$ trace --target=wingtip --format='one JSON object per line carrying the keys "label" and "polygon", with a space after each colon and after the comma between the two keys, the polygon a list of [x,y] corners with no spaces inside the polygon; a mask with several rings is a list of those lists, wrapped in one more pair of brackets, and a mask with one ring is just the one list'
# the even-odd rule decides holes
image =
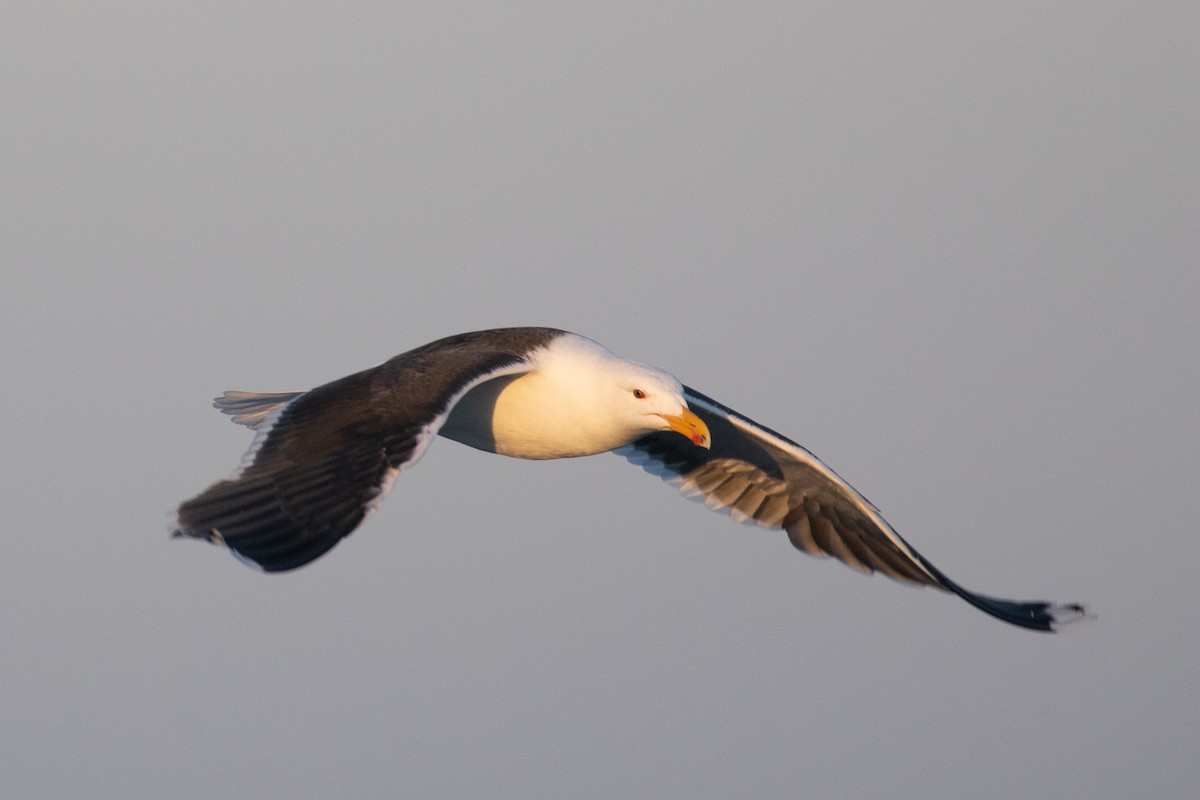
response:
{"label": "wingtip", "polygon": [[1051,604],[1047,605],[1045,612],[1049,618],[1048,631],[1056,633],[1076,630],[1098,618],[1086,605],[1076,603],[1064,604]]}
{"label": "wingtip", "polygon": [[199,533],[176,522],[167,533],[170,539],[188,538],[206,541],[212,544],[226,546],[233,557],[245,565],[258,571],[269,572],[263,565],[235,550],[228,547],[218,530],[213,529],[204,534]]}
{"label": "wingtip", "polygon": [[177,519],[170,526],[168,533],[169,538],[176,539],[180,538],[201,540],[221,544],[220,535],[216,530],[206,532],[202,532],[186,525]]}
{"label": "wingtip", "polygon": [[1076,629],[1096,618],[1087,606],[1076,603],[1062,604],[1044,601],[1011,601],[976,594],[952,586],[953,591],[978,608],[1000,619],[1023,628],[1050,633],[1063,632]]}

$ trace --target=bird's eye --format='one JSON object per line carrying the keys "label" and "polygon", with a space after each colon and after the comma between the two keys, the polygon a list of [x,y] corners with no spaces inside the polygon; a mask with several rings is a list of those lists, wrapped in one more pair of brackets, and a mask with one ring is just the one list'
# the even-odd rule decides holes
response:
{"label": "bird's eye", "polygon": [[646,392],[640,389],[634,389],[632,393],[636,399],[645,399],[647,396]]}

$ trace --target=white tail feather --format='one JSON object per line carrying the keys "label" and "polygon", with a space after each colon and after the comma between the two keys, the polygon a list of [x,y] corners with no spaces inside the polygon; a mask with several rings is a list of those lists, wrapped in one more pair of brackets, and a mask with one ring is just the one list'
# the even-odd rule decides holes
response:
{"label": "white tail feather", "polygon": [[270,414],[302,394],[304,392],[270,393],[259,393],[239,391],[225,391],[222,396],[214,399],[213,406],[223,413],[232,417],[232,421],[256,430]]}

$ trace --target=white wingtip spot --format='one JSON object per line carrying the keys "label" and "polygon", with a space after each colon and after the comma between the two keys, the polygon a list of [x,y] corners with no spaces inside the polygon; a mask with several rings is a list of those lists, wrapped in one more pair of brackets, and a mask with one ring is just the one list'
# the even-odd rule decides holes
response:
{"label": "white wingtip spot", "polygon": [[1050,629],[1055,633],[1080,627],[1096,619],[1096,615],[1092,613],[1088,607],[1077,604],[1054,604],[1047,607],[1046,612],[1053,618],[1050,624]]}
{"label": "white wingtip spot", "polygon": [[237,551],[230,548],[229,552],[239,561],[243,564],[258,571],[265,571],[262,565],[254,561]]}

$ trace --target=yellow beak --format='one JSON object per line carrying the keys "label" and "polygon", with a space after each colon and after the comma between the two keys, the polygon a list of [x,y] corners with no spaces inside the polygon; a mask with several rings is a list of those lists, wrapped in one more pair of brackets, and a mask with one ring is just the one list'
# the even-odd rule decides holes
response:
{"label": "yellow beak", "polygon": [[710,448],[711,442],[710,432],[707,426],[698,416],[685,407],[679,415],[662,414],[658,415],[668,423],[670,430],[677,432],[690,440],[694,445],[705,448]]}

